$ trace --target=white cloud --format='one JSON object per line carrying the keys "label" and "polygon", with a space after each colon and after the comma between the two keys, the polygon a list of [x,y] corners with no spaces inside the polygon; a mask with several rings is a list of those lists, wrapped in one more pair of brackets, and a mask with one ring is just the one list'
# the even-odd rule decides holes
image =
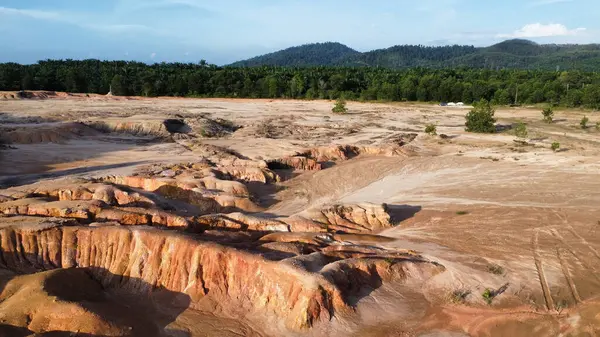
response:
{"label": "white cloud", "polygon": [[71,24],[83,28],[99,31],[105,33],[115,33],[119,34],[127,32],[146,32],[151,31],[155,32],[153,29],[147,26],[134,24],[115,24],[103,22],[101,18],[83,14],[84,13],[78,13],[58,12],[37,10],[10,8],[0,6],[0,15],[13,15],[24,16],[39,20],[44,20]]}
{"label": "white cloud", "polygon": [[5,15],[17,15],[26,16],[37,19],[56,20],[60,20],[61,16],[59,13],[55,12],[37,10],[19,9],[3,7],[0,7],[0,15],[4,14]]}
{"label": "white cloud", "polygon": [[509,34],[498,34],[497,37],[500,38],[533,38],[544,37],[567,36],[574,36],[586,31],[586,28],[582,28],[568,29],[565,25],[561,24],[548,24],[546,25],[539,23],[525,25],[524,27]]}
{"label": "white cloud", "polygon": [[542,6],[555,4],[562,3],[572,2],[575,0],[540,0],[532,2],[529,5],[529,7],[537,7]]}
{"label": "white cloud", "polygon": [[157,54],[154,52],[150,54],[150,58],[153,59],[155,58]]}

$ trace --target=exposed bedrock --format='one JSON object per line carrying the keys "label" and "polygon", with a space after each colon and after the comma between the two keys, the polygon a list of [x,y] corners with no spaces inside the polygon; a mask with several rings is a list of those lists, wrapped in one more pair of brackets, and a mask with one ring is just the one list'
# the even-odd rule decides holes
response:
{"label": "exposed bedrock", "polygon": [[375,232],[392,227],[386,204],[379,204],[361,203],[363,204],[331,205],[326,205],[321,207],[309,209],[293,216],[285,220],[294,231],[304,231],[308,232],[319,231],[334,232],[338,231],[348,233]]}
{"label": "exposed bedrock", "polygon": [[51,223],[43,223],[0,228],[0,267],[24,273],[61,268],[89,268],[94,278],[107,288],[119,288],[134,294],[145,295],[157,287],[188,295],[191,300],[190,307],[197,307],[208,296],[235,315],[245,312],[252,312],[283,321],[288,329],[300,330],[330,319],[334,315],[352,315],[351,296],[363,287],[376,287],[386,280],[426,279],[442,271],[442,267],[411,254],[389,252],[385,258],[344,259],[326,252],[301,255],[279,261],[268,260],[258,253],[248,252],[210,242],[198,241],[192,237],[148,228],[59,226]]}
{"label": "exposed bedrock", "polygon": [[359,155],[407,156],[410,152],[403,147],[416,139],[417,134],[395,134],[385,139],[382,143],[377,146],[334,145],[311,148],[286,157],[275,159],[268,162],[269,167],[274,169],[279,168],[289,168],[301,170],[320,170],[325,168],[332,163],[349,160]]}
{"label": "exposed bedrock", "polygon": [[74,219],[84,223],[90,223],[94,221],[101,222],[117,222],[122,225],[134,226],[141,225],[158,225],[168,227],[188,228],[188,221],[183,217],[157,209],[151,209],[136,207],[112,207],[100,200],[79,200],[57,201],[49,201],[43,198],[26,198],[7,202],[0,203],[0,214],[8,216],[32,216],[55,217],[69,219]]}
{"label": "exposed bedrock", "polygon": [[170,199],[174,199],[181,200],[202,208],[204,213],[214,213],[223,210],[233,210],[237,209],[251,212],[260,210],[259,207],[249,200],[249,192],[245,185],[236,181],[219,180],[213,177],[207,177],[199,179],[192,179],[153,178],[126,176],[124,177],[109,177],[104,180],[111,183],[141,189],[145,191],[152,192]]}

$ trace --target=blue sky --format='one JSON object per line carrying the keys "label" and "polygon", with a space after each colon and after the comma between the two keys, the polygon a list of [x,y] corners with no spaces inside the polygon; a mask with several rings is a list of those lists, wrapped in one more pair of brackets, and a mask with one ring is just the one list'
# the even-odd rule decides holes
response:
{"label": "blue sky", "polygon": [[11,61],[29,63],[48,58],[91,58],[136,60],[146,62],[176,61],[193,62],[204,59],[211,63],[223,64],[296,45],[314,42],[338,41],[360,51],[364,51],[401,44],[425,44],[429,45],[466,44],[485,46],[510,38],[525,38],[544,43],[599,43],[600,23],[600,1],[594,0],[322,0],[49,0],[0,0],[0,62]]}

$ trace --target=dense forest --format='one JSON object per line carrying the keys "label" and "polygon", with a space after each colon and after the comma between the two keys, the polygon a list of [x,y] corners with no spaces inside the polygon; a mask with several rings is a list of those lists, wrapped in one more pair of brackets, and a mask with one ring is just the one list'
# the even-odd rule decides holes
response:
{"label": "dense forest", "polygon": [[404,45],[362,53],[358,52],[338,43],[331,43],[311,44],[290,48],[277,52],[234,63],[232,66],[340,66],[363,67],[382,67],[396,69],[406,69],[414,67],[423,67],[439,69],[446,68],[464,67],[497,70],[508,69],[555,70],[570,70],[597,71],[600,67],[600,45],[593,44],[589,45],[540,45],[530,41],[517,39],[505,41],[489,47],[479,48],[471,46],[444,46],[436,47],[416,45]]}
{"label": "dense forest", "polygon": [[327,42],[329,43],[317,43],[288,48],[284,50],[264,55],[235,63],[231,66],[249,67],[260,66],[284,66],[288,67],[307,66],[332,66],[342,64],[348,57],[362,54],[340,43]]}
{"label": "dense forest", "polygon": [[202,62],[197,64],[165,63],[149,65],[137,62],[86,60],[82,61],[64,60],[45,60],[29,66],[12,63],[0,64],[0,90],[43,90],[107,94],[111,88],[114,95],[270,98],[332,99],[402,101],[449,101],[470,103],[484,98],[497,104],[530,103],[549,103],[572,107],[582,106],[600,109],[600,73],[578,71],[498,70],[464,68],[442,69],[415,68],[400,70],[383,68],[345,67],[219,67]]}

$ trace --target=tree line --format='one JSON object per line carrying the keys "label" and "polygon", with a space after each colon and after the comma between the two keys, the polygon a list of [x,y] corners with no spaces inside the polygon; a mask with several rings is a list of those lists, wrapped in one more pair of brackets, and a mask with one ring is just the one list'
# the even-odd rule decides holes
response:
{"label": "tree line", "polygon": [[218,67],[202,61],[196,64],[172,63],[148,64],[137,62],[86,60],[46,60],[30,65],[22,65],[15,63],[0,63],[0,90],[8,91],[27,90],[41,90],[105,94],[111,91],[115,95],[209,97],[328,99],[399,101],[441,101],[470,103],[484,99],[499,105],[518,103],[524,104],[547,103],[569,107],[579,107],[600,108],[600,74],[593,72],[570,71],[514,70],[492,70],[465,68],[443,69],[414,68],[403,70],[396,70],[383,68],[325,67],[284,68],[280,67]]}

